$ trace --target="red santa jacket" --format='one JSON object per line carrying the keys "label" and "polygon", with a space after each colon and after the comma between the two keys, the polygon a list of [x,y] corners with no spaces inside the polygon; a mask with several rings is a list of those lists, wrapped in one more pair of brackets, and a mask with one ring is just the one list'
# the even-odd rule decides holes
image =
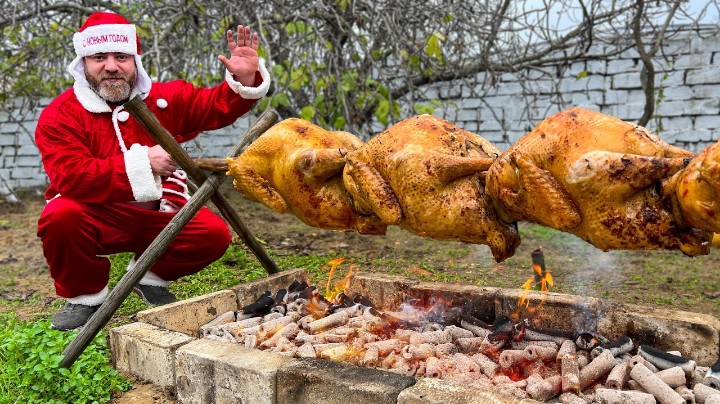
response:
{"label": "red santa jacket", "polygon": [[[142,126],[121,106],[112,108],[84,83],[76,82],[74,86],[59,96],[41,113],[36,130],[35,137],[50,184],[45,195],[48,200],[60,195],[88,203],[140,202],[164,200],[163,206],[178,209],[188,199],[184,173],[180,170],[171,178],[160,178],[152,174],[146,149],[157,144]],[[183,80],[164,83],[153,83],[150,91],[144,95],[144,102],[177,142],[184,142],[194,138],[201,132],[225,127],[250,110],[254,103],[268,91],[270,77],[262,63],[256,78],[257,87],[247,87],[233,80],[230,74],[226,71],[226,81],[213,88],[197,88]],[[137,94],[135,89],[131,98]]]}

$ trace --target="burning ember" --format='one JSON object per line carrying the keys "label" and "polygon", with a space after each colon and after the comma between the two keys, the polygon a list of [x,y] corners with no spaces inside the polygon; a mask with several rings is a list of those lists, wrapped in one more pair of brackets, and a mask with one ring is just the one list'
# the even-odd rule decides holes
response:
{"label": "burning ember", "polygon": [[439,300],[406,302],[394,311],[378,308],[361,295],[350,297],[343,292],[350,275],[337,285],[332,285],[332,277],[343,259],[329,261],[330,273],[323,297],[316,287],[303,282],[295,282],[285,289],[265,293],[253,303],[239,310],[224,313],[199,329],[201,337],[226,341],[298,358],[319,358],[386,370],[410,376],[440,378],[516,396],[544,401],[558,397],[563,403],[652,403],[719,402],[720,364],[707,369],[675,353],[662,351],[648,345],[636,344],[626,335],[611,339],[590,330],[568,331],[537,327],[540,305],[529,307],[526,293],[534,288],[547,292],[553,284],[551,271],[546,269],[542,249],[532,252],[534,276],[525,282],[518,310],[511,318],[474,310],[482,305],[464,304],[460,307],[449,301]]}

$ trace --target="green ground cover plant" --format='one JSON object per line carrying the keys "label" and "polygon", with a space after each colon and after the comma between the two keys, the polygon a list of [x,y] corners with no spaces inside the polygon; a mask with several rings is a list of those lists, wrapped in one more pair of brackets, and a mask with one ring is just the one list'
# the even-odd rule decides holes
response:
{"label": "green ground cover plant", "polygon": [[41,403],[45,404],[64,403],[107,403],[114,391],[125,391],[131,387],[131,382],[113,370],[108,361],[108,349],[105,339],[101,334],[97,336],[70,369],[61,367],[62,351],[77,333],[64,333],[50,329],[50,320],[33,321],[29,320],[18,320],[14,314],[0,314],[0,404],[19,403]]}

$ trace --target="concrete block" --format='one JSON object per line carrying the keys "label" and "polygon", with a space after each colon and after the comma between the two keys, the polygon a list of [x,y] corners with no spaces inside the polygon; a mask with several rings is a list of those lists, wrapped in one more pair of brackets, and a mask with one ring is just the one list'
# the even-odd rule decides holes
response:
{"label": "concrete block", "polygon": [[640,72],[630,72],[628,73],[622,73],[613,75],[611,80],[613,89],[637,89],[641,88],[640,76]]}
{"label": "concrete block", "polygon": [[394,309],[398,307],[407,300],[407,293],[420,281],[386,275],[373,273],[366,276],[360,273],[355,273],[351,279],[350,283],[344,293],[349,296],[353,296],[357,294],[362,295],[378,305],[381,301],[386,306],[382,309]]}
{"label": "concrete block", "polygon": [[459,126],[463,129],[470,132],[477,133],[479,129],[479,126],[477,121],[470,121],[468,122],[464,122]]}
{"label": "concrete block", "polygon": [[32,167],[39,168],[42,166],[42,162],[39,156],[18,156],[14,163],[18,167]]}
{"label": "concrete block", "polygon": [[586,52],[586,56],[593,57],[595,58],[593,59],[600,59],[605,58],[608,53],[609,47],[606,45],[600,45],[596,43],[589,48],[590,49]]}
{"label": "concrete block", "polygon": [[655,113],[658,115],[665,117],[676,117],[689,114],[688,104],[682,101],[665,101],[656,106]]}
{"label": "concrete block", "polygon": [[576,77],[587,70],[586,62],[582,61],[580,62],[573,62],[570,67],[569,72],[570,75],[574,78]]}
{"label": "concrete block", "polygon": [[492,119],[490,120],[482,121],[480,124],[480,130],[484,132],[487,131],[499,131],[503,129],[502,124],[496,120]]}
{"label": "concrete block", "polygon": [[519,82],[515,81],[516,82],[506,82],[500,83],[497,87],[496,94],[501,95],[511,95],[520,94],[523,92],[523,88]]}
{"label": "concrete block", "polygon": [[499,143],[506,142],[508,141],[503,131],[484,131],[483,129],[481,135],[487,140],[495,144],[495,146],[503,150],[499,145]]}
{"label": "concrete block", "polygon": [[238,307],[235,292],[230,290],[224,290],[208,294],[139,312],[137,312],[137,320],[160,327],[193,336],[198,336],[198,331],[201,326],[207,323],[218,315],[231,310],[238,310]]}
{"label": "concrete block", "polygon": [[604,100],[603,105],[615,104],[623,104],[627,103],[628,95],[627,91],[608,90],[604,92]]}
{"label": "concrete block", "polygon": [[700,129],[697,128],[692,131],[694,135],[694,141],[700,143],[713,143],[717,142],[718,138],[718,131],[714,130]]}
{"label": "concrete block", "polygon": [[238,345],[233,348],[232,352],[219,358],[215,364],[214,384],[215,388],[215,404],[249,403],[262,404],[274,404],[281,401],[276,401],[277,379],[278,369],[287,364],[292,363],[295,359],[282,355],[242,347]]}
{"label": "concrete block", "polygon": [[604,60],[591,60],[586,62],[586,70],[592,75],[605,75],[607,71],[607,62]]}
{"label": "concrete block", "polygon": [[500,82],[514,82],[518,81],[518,76],[514,73],[507,72],[500,74],[499,79]]}
{"label": "concrete block", "polygon": [[695,69],[687,70],[685,82],[687,85],[706,84],[716,84],[720,83],[720,66],[711,66],[700,69]]}
{"label": "concrete block", "polygon": [[473,108],[477,109],[481,108],[483,104],[481,99],[479,98],[466,98],[462,100],[461,101],[460,106],[465,109],[473,109]]}
{"label": "concrete block", "polygon": [[693,96],[693,92],[691,88],[686,86],[679,87],[675,86],[673,87],[665,87],[662,89],[664,97],[663,100],[671,101],[682,100],[690,100]]}
{"label": "concrete block", "polygon": [[559,85],[559,91],[564,95],[568,95],[568,93],[583,92],[590,90],[604,90],[610,86],[609,78],[598,75],[591,75],[581,78],[577,78],[573,77],[563,78]]}
{"label": "concrete block", "polygon": [[432,114],[435,116],[446,120],[452,122],[456,121],[457,114],[457,110],[454,108],[447,108],[449,109],[438,110],[434,110],[436,111]]}
{"label": "concrete block", "polygon": [[34,154],[39,156],[39,151],[36,146],[34,138],[34,133],[32,132],[28,132],[30,133],[22,133],[18,134],[17,139],[18,143],[16,143],[20,146],[32,146],[33,150],[34,150]]}
{"label": "concrete block", "polygon": [[302,269],[291,269],[282,271],[276,274],[251,282],[235,286],[230,289],[235,292],[239,309],[253,302],[266,291],[276,291],[282,288],[287,288],[295,281],[307,281],[307,273]]}
{"label": "concrete block", "polygon": [[552,67],[546,68],[530,69],[516,73],[515,76],[521,78],[526,81],[533,81],[546,80],[554,78],[556,74],[556,67]]}
{"label": "concrete block", "polygon": [[175,354],[178,348],[192,341],[193,338],[185,334],[162,329],[153,325],[137,322],[110,329],[110,344],[112,355],[112,362],[115,368],[119,371],[127,373],[162,387],[171,388],[175,387]]}
{"label": "concrete block", "polygon": [[[496,303],[496,315],[510,316],[518,311],[518,302],[523,295],[526,300],[528,307],[533,308],[542,307],[543,316],[540,323],[535,326],[568,331],[587,330],[596,330],[598,319],[606,309],[606,305],[602,300],[583,296],[554,293],[543,293],[535,291],[526,292],[521,289],[501,289],[493,296]],[[527,309],[522,309],[519,316],[524,319]]]}
{"label": "concrete block", "polygon": [[486,287],[470,285],[448,284],[421,282],[414,286],[407,292],[409,301],[423,302],[423,306],[430,307],[436,303],[443,305],[448,305],[447,318],[457,314],[457,310],[467,303],[471,303],[474,310],[479,312],[488,313],[495,313],[496,308],[493,300],[500,289],[492,287]]}
{"label": "concrete block", "polygon": [[677,70],[691,69],[695,69],[705,67],[710,65],[711,59],[711,53],[697,53],[691,54],[678,55],[673,64],[672,67]]}
{"label": "concrete block", "polygon": [[667,40],[668,41],[663,41],[664,54],[673,54],[671,55],[680,54],[686,54],[690,52],[690,47],[691,45],[690,40],[691,38],[681,33],[678,36]]}
{"label": "concrete block", "polygon": [[698,116],[695,118],[694,127],[696,129],[715,129],[720,128],[720,122],[716,116]]}
{"label": "concrete block", "polygon": [[688,117],[672,117],[668,118],[662,118],[662,126],[664,130],[674,131],[675,130],[688,130],[693,128],[692,118]]}
{"label": "concrete block", "polygon": [[606,73],[610,74],[625,73],[636,71],[638,67],[636,61],[631,59],[615,59],[607,61],[607,69]]}
{"label": "concrete block", "polygon": [[718,358],[718,348],[720,324],[720,320],[709,314],[666,310],[634,305],[616,305],[604,315],[598,324],[598,331],[605,335],[627,335],[632,338],[635,343],[648,344],[667,351],[675,350],[680,351],[683,356],[695,360],[700,366],[712,366]]}
{"label": "concrete block", "polygon": [[656,86],[672,87],[673,86],[685,86],[685,70],[673,70],[675,71],[663,72],[657,72],[656,81]]}
{"label": "concrete block", "polygon": [[446,380],[442,380],[431,378],[421,378],[415,385],[404,390],[399,394],[397,404],[444,404],[453,403],[476,404],[485,404],[489,403],[498,404],[524,404],[539,403],[538,401],[530,399],[519,399],[515,397],[496,392],[475,387],[456,383]]}
{"label": "concrete block", "polygon": [[720,51],[720,40],[717,36],[701,38],[696,36],[692,36],[692,42],[690,51],[693,53],[708,52]]}
{"label": "concrete block", "polygon": [[694,93],[692,98],[697,99],[717,98],[720,97],[720,85],[714,85],[696,85],[690,87]]}
{"label": "concrete block", "polygon": [[448,85],[440,85],[439,90],[439,98],[442,99],[447,99],[458,98],[460,95],[460,89],[457,87],[451,87]]}
{"label": "concrete block", "polygon": [[41,174],[38,172],[38,168],[28,167],[15,167],[11,173],[10,179],[18,179],[22,180],[27,179],[32,179],[37,177]]}
{"label": "concrete block", "polygon": [[551,94],[555,92],[556,88],[554,82],[550,80],[544,79],[539,80],[531,81],[526,81],[522,90],[521,94],[526,95],[533,94]]}
{"label": "concrete block", "polygon": [[415,384],[416,378],[374,369],[365,368],[318,359],[298,359],[278,369],[277,378],[277,403],[314,404],[382,403],[395,404],[401,391]]}
{"label": "concrete block", "polygon": [[20,138],[22,138],[22,136],[21,135],[19,139],[18,139],[20,147],[17,150],[17,154],[20,155],[35,156],[39,156],[39,151],[37,147],[33,144],[21,144]]}
{"label": "concrete block", "polygon": [[468,122],[473,121],[477,121],[479,114],[477,109],[460,109],[462,110],[458,111],[457,117],[457,121]]}
{"label": "concrete block", "polygon": [[20,129],[20,127],[18,123],[12,122],[10,123],[5,123],[2,125],[0,125],[0,133],[8,134],[12,134],[19,133]]}
{"label": "concrete block", "polygon": [[646,101],[646,96],[644,91],[639,89],[632,90],[626,91],[627,97],[627,103],[637,105],[645,105]]}
{"label": "concrete block", "polygon": [[15,133],[1,133],[0,131],[0,146],[19,146],[19,142],[18,135]]}
{"label": "concrete block", "polygon": [[438,89],[435,87],[428,87],[425,91],[425,97],[427,97],[429,99],[435,99],[439,97]]}
{"label": "concrete block", "polygon": [[636,49],[631,48],[619,54],[619,58],[622,59],[635,59],[639,58],[639,55]]}
{"label": "concrete block", "polygon": [[589,109],[597,110],[599,104],[603,101],[601,92],[599,98],[597,92],[582,92],[578,93],[571,93],[570,103],[571,105],[584,108]]}
{"label": "concrete block", "polygon": [[624,104],[610,105],[601,109],[601,112],[615,117],[622,120],[635,122],[641,117],[644,107],[644,103],[640,104],[634,103],[628,103]]}
{"label": "concrete block", "polygon": [[178,349],[175,356],[176,371],[175,378],[175,384],[177,396],[180,402],[184,404],[202,404],[215,402],[215,386],[213,382],[215,374],[215,363],[220,358],[228,354],[235,348],[240,348],[239,345],[208,339],[199,339],[188,343]]}

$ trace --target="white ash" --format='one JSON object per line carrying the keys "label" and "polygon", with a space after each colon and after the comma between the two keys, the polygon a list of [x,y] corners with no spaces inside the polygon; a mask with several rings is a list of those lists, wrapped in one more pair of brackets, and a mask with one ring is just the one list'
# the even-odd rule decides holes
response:
{"label": "white ash", "polygon": [[[385,370],[409,376],[441,378],[483,388],[488,388],[520,398],[576,404],[616,402],[638,403],[653,402],[668,403],[711,402],[720,399],[720,390],[701,384],[710,370],[690,362],[666,360],[636,349],[628,350],[628,343],[618,349],[610,345],[605,348],[589,344],[587,339],[549,337],[541,332],[525,332],[524,339],[492,340],[491,330],[463,320],[457,325],[444,326],[438,320],[419,323],[413,328],[398,328],[399,311],[384,313],[359,304],[337,309],[332,314],[326,315],[328,308],[316,294],[308,298],[292,298],[283,304],[282,310],[272,307],[266,315],[246,318],[242,313],[225,312],[199,329],[199,337],[219,340],[299,358],[319,358]],[[593,334],[600,344],[609,341]],[[435,314],[444,312],[435,306]],[[680,357],[679,351],[669,354]]]}

